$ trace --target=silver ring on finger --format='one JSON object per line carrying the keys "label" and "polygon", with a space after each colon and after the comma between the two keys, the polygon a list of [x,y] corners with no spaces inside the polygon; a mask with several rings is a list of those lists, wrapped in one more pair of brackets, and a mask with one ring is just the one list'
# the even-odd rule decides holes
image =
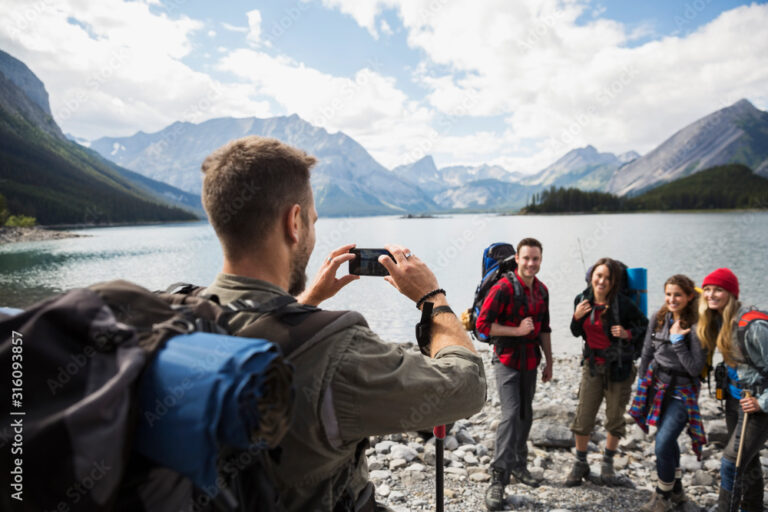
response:
{"label": "silver ring on finger", "polygon": [[406,252],[404,256],[406,260],[410,258],[412,255],[412,253],[410,252]]}

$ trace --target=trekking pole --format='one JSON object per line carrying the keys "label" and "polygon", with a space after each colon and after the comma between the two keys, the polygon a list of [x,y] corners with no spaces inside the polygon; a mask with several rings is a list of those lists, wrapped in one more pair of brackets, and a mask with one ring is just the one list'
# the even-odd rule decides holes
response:
{"label": "trekking pole", "polygon": [[[744,413],[743,421],[740,435],[733,486],[730,506],[729,508],[730,512],[739,512],[740,506],[743,482],[740,476],[743,451],[744,440],[749,413],[745,412]],[[744,391],[744,398],[752,397],[749,391]]]}
{"label": "trekking pole", "polygon": [[433,433],[435,437],[436,461],[436,512],[443,512],[444,508],[444,445],[444,440],[446,436],[446,426],[444,425],[434,426]]}

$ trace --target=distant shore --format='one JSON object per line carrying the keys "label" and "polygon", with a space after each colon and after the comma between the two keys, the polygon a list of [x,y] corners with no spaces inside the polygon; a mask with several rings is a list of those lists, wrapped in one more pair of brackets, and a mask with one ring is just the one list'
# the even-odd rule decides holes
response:
{"label": "distant shore", "polygon": [[65,231],[52,230],[39,227],[26,228],[14,227],[0,227],[0,245],[21,242],[25,242],[49,240],[80,237],[87,236]]}

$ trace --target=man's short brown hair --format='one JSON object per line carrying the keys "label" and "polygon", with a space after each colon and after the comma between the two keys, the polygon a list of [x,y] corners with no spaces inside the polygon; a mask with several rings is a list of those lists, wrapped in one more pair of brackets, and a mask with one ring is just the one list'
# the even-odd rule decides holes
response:
{"label": "man's short brown hair", "polygon": [[211,223],[221,242],[226,256],[230,258],[241,257],[249,247],[258,247],[274,224],[284,212],[294,204],[299,204],[302,209],[302,218],[307,222],[311,196],[310,169],[316,162],[315,158],[301,150],[289,146],[275,139],[255,136],[248,136],[230,142],[216,150],[206,158],[202,165],[204,176],[202,191],[202,202]]}
{"label": "man's short brown hair", "polygon": [[520,240],[517,246],[516,252],[519,253],[522,247],[526,246],[531,247],[538,247],[543,255],[543,248],[541,242],[534,238],[528,237]]}

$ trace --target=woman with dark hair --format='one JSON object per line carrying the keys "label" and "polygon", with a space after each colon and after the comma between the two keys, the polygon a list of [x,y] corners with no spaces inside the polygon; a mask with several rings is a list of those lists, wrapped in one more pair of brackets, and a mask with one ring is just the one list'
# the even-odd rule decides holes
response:
{"label": "woman with dark hair", "polygon": [[[721,479],[718,511],[731,511],[730,505],[736,477],[742,482],[742,493],[740,497],[740,510],[748,512],[762,512],[764,487],[759,452],[768,439],[768,314],[753,308],[743,307],[739,300],[739,281],[730,269],[720,268],[707,275],[702,284],[703,292],[699,307],[699,319],[695,330],[704,347],[710,351],[719,350],[727,367],[736,369],[739,389],[729,389],[729,395],[738,394],[739,398],[726,399],[726,420],[730,437],[722,458],[720,471]],[[735,465],[740,444],[742,444],[742,459],[738,474]],[[746,425],[743,441],[740,436],[744,421]],[[742,395],[739,391],[749,391],[751,396]]]}
{"label": "woman with dark hair", "polygon": [[701,459],[701,448],[706,442],[698,404],[699,376],[705,363],[705,356],[700,343],[692,329],[698,318],[697,293],[693,281],[686,276],[678,274],[671,277],[664,284],[665,302],[653,316],[645,338],[639,372],[641,376],[630,414],[647,434],[649,425],[658,427],[655,442],[656,463],[658,483],[651,500],[639,509],[644,512],[664,512],[673,509],[688,500],[682,488],[680,461],[680,449],[676,439],[687,424],[696,458]]}
{"label": "woman with dark hair", "polygon": [[590,473],[587,455],[588,442],[595,425],[597,413],[604,398],[606,402],[606,424],[607,436],[601,471],[601,481],[608,485],[621,485],[624,481],[615,474],[613,460],[620,439],[625,433],[624,413],[630,398],[636,371],[633,361],[646,332],[648,320],[630,297],[620,293],[624,270],[619,263],[609,258],[600,258],[590,270],[587,289],[576,297],[574,314],[571,323],[571,331],[574,336],[581,336],[585,342],[578,408],[571,429],[574,433],[576,445],[576,461],[564,484],[569,487],[579,485]]}

